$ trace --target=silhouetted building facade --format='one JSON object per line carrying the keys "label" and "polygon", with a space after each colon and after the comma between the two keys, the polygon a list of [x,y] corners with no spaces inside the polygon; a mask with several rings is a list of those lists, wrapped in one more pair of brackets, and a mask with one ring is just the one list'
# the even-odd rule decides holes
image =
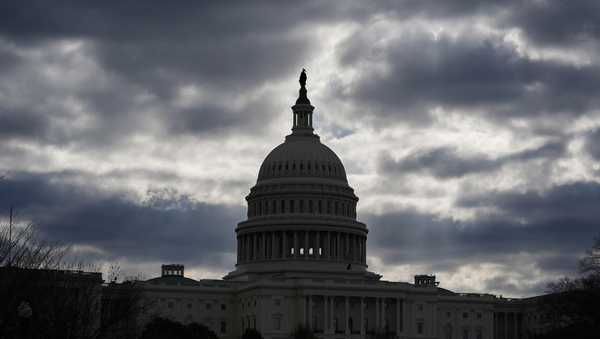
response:
{"label": "silhouetted building facade", "polygon": [[257,328],[266,339],[287,339],[296,326],[305,325],[314,331],[319,338],[366,338],[382,332],[398,338],[489,339],[525,338],[528,319],[523,316],[524,304],[521,300],[504,299],[488,294],[468,294],[452,292],[439,287],[434,276],[420,275],[415,277],[415,283],[383,281],[380,275],[367,270],[367,225],[357,220],[356,210],[358,199],[349,183],[341,159],[323,143],[313,129],[313,108],[305,87],[306,78],[303,72],[299,96],[292,108],[292,133],[268,154],[260,168],[257,181],[246,198],[248,206],[247,219],[239,223],[235,229],[237,241],[237,263],[234,269],[221,280],[195,280],[184,277],[182,266],[164,265],[161,277],[145,281],[144,294],[155,305],[145,317],[162,316],[185,322],[198,322],[208,326],[223,338],[238,338],[246,328]]}

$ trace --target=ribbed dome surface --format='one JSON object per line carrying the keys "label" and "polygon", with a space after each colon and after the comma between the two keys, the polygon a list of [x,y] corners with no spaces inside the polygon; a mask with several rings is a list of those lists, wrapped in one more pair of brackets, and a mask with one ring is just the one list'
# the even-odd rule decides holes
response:
{"label": "ribbed dome surface", "polygon": [[332,179],[347,182],[345,170],[341,161],[333,151],[319,141],[318,137],[313,136],[288,136],[285,142],[273,149],[266,157],[261,166],[258,177],[258,182],[265,180],[284,177],[318,177]]}

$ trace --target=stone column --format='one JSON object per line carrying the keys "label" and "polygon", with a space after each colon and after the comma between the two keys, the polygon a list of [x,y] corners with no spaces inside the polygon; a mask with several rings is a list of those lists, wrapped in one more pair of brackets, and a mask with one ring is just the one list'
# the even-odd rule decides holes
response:
{"label": "stone column", "polygon": [[309,295],[308,298],[308,326],[311,331],[312,331],[314,327],[312,313],[313,304],[312,295]]}
{"label": "stone column", "polygon": [[239,236],[237,238],[237,262],[240,263],[242,259],[242,238],[243,237]]}
{"label": "stone column", "polygon": [[365,236],[363,239],[364,248],[363,259],[363,263],[367,264],[366,263],[367,252],[367,245],[366,247],[367,242],[367,238]]}
{"label": "stone column", "polygon": [[431,306],[432,318],[432,323],[431,321],[432,326],[429,328],[431,328],[432,336],[437,337],[437,313],[436,309],[435,304],[431,303],[427,303]]}
{"label": "stone column", "polygon": [[381,301],[381,326],[379,326],[383,329],[385,329],[386,318],[386,314],[385,309],[386,303],[385,298],[382,298]]}
{"label": "stone column", "polygon": [[258,233],[254,233],[253,236],[253,259],[256,260],[257,260],[259,256],[258,255]]}
{"label": "stone column", "polygon": [[281,233],[282,239],[281,238],[282,246],[282,258],[287,258],[289,255],[289,250],[287,244],[287,233],[286,231],[282,231]]}
{"label": "stone column", "polygon": [[294,248],[293,252],[294,252],[293,256],[296,257],[298,257],[298,231],[293,231],[293,239],[294,245],[293,243]]}
{"label": "stone column", "polygon": [[334,306],[335,308],[335,296],[330,296],[332,297],[329,297],[330,306],[330,310],[329,314],[330,320],[329,327],[330,325],[330,330],[332,333],[335,332],[334,323],[334,317],[333,315],[335,311]]}
{"label": "stone column", "polygon": [[301,309],[302,307],[302,325],[305,326],[307,325],[307,321],[306,317],[307,309],[306,296],[302,296]]}
{"label": "stone column", "polygon": [[374,328],[376,333],[377,333],[380,327],[380,306],[379,297],[376,297],[375,300],[375,321]]}
{"label": "stone column", "polygon": [[365,339],[364,338],[365,336],[364,312],[364,298],[362,297],[360,297],[360,332],[361,338]]}
{"label": "stone column", "polygon": [[329,320],[328,311],[329,311],[328,304],[328,296],[323,295],[323,333],[327,333],[328,331],[328,318]]}
{"label": "stone column", "polygon": [[305,242],[304,249],[304,256],[306,260],[309,256],[309,231],[305,231],[305,239],[304,244]]}
{"label": "stone column", "polygon": [[251,260],[253,259],[253,248],[254,240],[252,235],[250,234],[247,235],[248,239],[248,259]]}
{"label": "stone column", "polygon": [[354,236],[354,249],[355,247],[354,260],[356,262],[360,262],[360,240],[358,235]]}
{"label": "stone column", "polygon": [[336,250],[336,259],[338,259],[339,260],[341,256],[340,257],[341,249],[341,237],[340,232],[337,232]]}
{"label": "stone column", "polygon": [[326,248],[327,254],[327,258],[330,259],[332,258],[332,250],[331,235],[331,231],[327,231],[327,244]]}
{"label": "stone column", "polygon": [[316,231],[316,248],[314,254],[316,258],[320,259],[320,251],[321,247],[320,242],[320,231]]}
{"label": "stone column", "polygon": [[347,295],[345,298],[345,334],[348,335],[350,334],[349,323],[349,298]]}
{"label": "stone column", "polygon": [[248,261],[250,258],[250,246],[249,237],[248,235],[244,235],[244,240],[245,246],[244,244],[245,250],[245,261]]}
{"label": "stone column", "polygon": [[349,258],[350,256],[348,255],[350,251],[350,234],[346,234],[345,239],[345,247],[343,255],[344,258],[346,258],[347,254]]}
{"label": "stone column", "polygon": [[277,257],[276,254],[277,252],[276,232],[271,232],[271,252],[270,259],[274,259]]}
{"label": "stone column", "polygon": [[262,258],[263,260],[267,258],[267,232],[263,232],[261,233],[263,242],[262,254]]}
{"label": "stone column", "polygon": [[395,313],[396,321],[396,336],[399,336],[400,332],[400,298],[396,298],[396,315]]}
{"label": "stone column", "polygon": [[508,312],[505,312],[504,321],[504,325],[505,333],[504,335],[505,339],[507,339],[509,338],[508,333]]}

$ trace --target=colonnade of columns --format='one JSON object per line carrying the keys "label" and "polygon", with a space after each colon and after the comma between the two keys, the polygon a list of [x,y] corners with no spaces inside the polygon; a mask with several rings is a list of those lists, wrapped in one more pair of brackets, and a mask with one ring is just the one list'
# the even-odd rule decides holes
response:
{"label": "colonnade of columns", "polygon": [[404,300],[400,298],[375,297],[336,296],[324,295],[310,295],[302,297],[303,314],[302,323],[317,333],[334,334],[360,334],[362,338],[367,335],[384,332],[398,335],[404,331]]}
{"label": "colonnade of columns", "polygon": [[292,231],[276,231],[248,233],[238,236],[237,258],[239,263],[264,260],[270,260],[294,258],[321,260],[331,260],[366,264],[366,236],[352,233],[328,231],[296,230]]}
{"label": "colonnade of columns", "polygon": [[356,201],[352,201],[347,199],[287,199],[265,198],[253,199],[248,203],[248,217],[253,217],[271,215],[304,213],[308,214],[331,215],[356,218]]}
{"label": "colonnade of columns", "polygon": [[494,339],[520,339],[523,337],[522,324],[522,314],[514,312],[494,312],[494,320],[493,324],[494,328]]}

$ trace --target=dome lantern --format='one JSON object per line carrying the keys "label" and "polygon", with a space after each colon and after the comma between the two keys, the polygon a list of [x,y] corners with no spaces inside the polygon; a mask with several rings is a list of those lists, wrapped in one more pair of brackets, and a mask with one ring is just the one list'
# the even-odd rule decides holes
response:
{"label": "dome lantern", "polygon": [[292,131],[294,135],[313,135],[312,117],[314,108],[311,104],[307,96],[306,81],[307,78],[305,69],[303,69],[300,75],[299,81],[300,85],[299,96],[294,106],[292,106],[293,118],[293,124]]}

